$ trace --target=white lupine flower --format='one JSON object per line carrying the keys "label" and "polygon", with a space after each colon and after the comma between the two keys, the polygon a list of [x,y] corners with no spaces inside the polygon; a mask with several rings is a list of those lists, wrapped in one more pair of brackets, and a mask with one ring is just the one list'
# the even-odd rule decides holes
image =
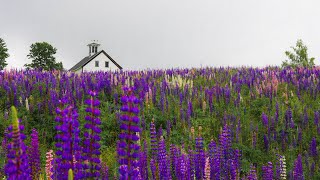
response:
{"label": "white lupine flower", "polygon": [[279,162],[280,160],[280,178],[281,180],[285,180],[286,178],[286,161],[285,156],[281,156]]}
{"label": "white lupine flower", "polygon": [[26,103],[26,107],[27,111],[29,111],[29,107],[28,98],[26,98],[25,103]]}

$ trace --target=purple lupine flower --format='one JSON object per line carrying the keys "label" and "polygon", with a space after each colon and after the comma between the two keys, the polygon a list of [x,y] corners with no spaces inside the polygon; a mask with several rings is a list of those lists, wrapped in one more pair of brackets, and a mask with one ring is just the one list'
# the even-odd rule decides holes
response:
{"label": "purple lupine flower", "polygon": [[273,167],[272,162],[268,162],[268,165],[264,166],[262,166],[262,178],[265,180],[273,180]]}
{"label": "purple lupine flower", "polygon": [[180,111],[180,121],[183,122],[184,122],[185,118],[184,120],[185,116],[184,113],[185,115],[184,111],[185,112],[183,108],[181,106]]}
{"label": "purple lupine flower", "polygon": [[171,121],[169,120],[167,120],[166,129],[166,133],[168,134],[166,134],[168,138],[170,137],[171,129]]}
{"label": "purple lupine flower", "polygon": [[314,114],[314,123],[316,127],[318,126],[319,122],[320,115],[318,111],[315,111]]}
{"label": "purple lupine flower", "polygon": [[189,128],[191,128],[191,120],[192,108],[191,110],[189,105],[188,107],[185,114],[185,119]]}
{"label": "purple lupine flower", "polygon": [[178,169],[179,171],[178,164],[178,151],[174,144],[171,144],[170,147],[170,154],[171,162],[170,164],[171,168],[171,172],[176,176],[174,177],[178,177],[177,174]]}
{"label": "purple lupine flower", "polygon": [[179,104],[181,108],[182,104],[184,98],[182,93],[180,93],[180,97],[179,95],[180,99],[179,103],[180,102]]}
{"label": "purple lupine flower", "polygon": [[100,139],[101,128],[100,130],[101,121],[99,117],[101,113],[99,109],[100,102],[97,97],[98,93],[95,91],[89,91],[90,98],[85,101],[85,102],[87,106],[86,111],[87,113],[85,117],[86,122],[84,126],[85,130],[84,135],[83,147],[82,149],[83,153],[82,155],[85,162],[85,164],[83,167],[84,172],[83,172],[85,177],[88,178],[99,178],[100,176],[101,163],[99,157],[101,153],[100,150],[100,144],[99,142],[101,138]]}
{"label": "purple lupine flower", "polygon": [[160,128],[158,130],[157,134],[157,138],[160,139],[163,135],[163,129],[161,125]]}
{"label": "purple lupine flower", "polygon": [[265,133],[264,138],[264,146],[266,151],[270,150],[269,149],[269,141],[267,136]]}
{"label": "purple lupine flower", "polygon": [[57,115],[55,119],[58,124],[56,127],[57,132],[56,139],[57,140],[55,145],[57,149],[56,152],[55,165],[57,166],[53,168],[55,168],[54,179],[68,179],[68,173],[69,169],[73,170],[75,179],[79,179],[83,177],[81,169],[81,151],[80,144],[78,114],[76,110],[72,106],[68,105],[68,101],[66,97],[59,101],[60,105],[56,110]]}
{"label": "purple lupine flower", "polygon": [[170,163],[170,158],[167,154],[166,158],[167,156],[166,160],[167,174],[167,178],[168,180],[172,180],[171,170]]}
{"label": "purple lupine flower", "polygon": [[316,139],[317,138],[313,137],[311,142],[310,145],[309,151],[311,157],[312,155],[314,158],[318,158],[317,145]]}
{"label": "purple lupine flower", "polygon": [[279,117],[279,105],[277,101],[276,105],[275,118],[275,122],[278,123]]}
{"label": "purple lupine flower", "polygon": [[215,176],[217,169],[215,162],[216,162],[215,159],[216,152],[217,150],[216,144],[213,139],[212,141],[211,139],[211,141],[208,146],[209,156],[210,172],[210,177],[215,177]]}
{"label": "purple lupine flower", "polygon": [[159,101],[160,105],[160,108],[163,114],[165,109],[164,106],[164,102],[165,94],[162,90],[160,97],[160,103]]}
{"label": "purple lupine flower", "polygon": [[220,144],[220,159],[221,157],[219,164],[220,162],[221,167],[220,171],[220,175],[221,177],[226,179],[230,179],[231,172],[229,171],[231,170],[229,165],[228,164],[228,160],[232,158],[233,155],[231,147],[231,143],[230,130],[227,124],[225,124],[220,135],[220,140],[219,138]]}
{"label": "purple lupine flower", "polygon": [[193,106],[192,101],[188,101],[188,108],[190,112],[190,116],[193,116],[194,114],[193,110]]}
{"label": "purple lupine flower", "polygon": [[307,108],[304,108],[303,121],[304,128],[305,127],[308,125],[309,119],[307,111]]}
{"label": "purple lupine flower", "polygon": [[140,120],[138,116],[139,112],[139,108],[138,107],[139,103],[139,99],[135,97],[131,88],[123,87],[124,94],[121,98],[122,105],[121,109],[122,113],[121,118],[122,122],[120,126],[121,132],[119,135],[118,151],[119,161],[120,166],[119,169],[120,177],[118,178],[123,180],[130,179],[137,179],[139,172],[138,167],[139,163],[139,155],[138,150],[139,152],[140,146],[136,143],[139,139],[138,133],[140,132],[139,122]]}
{"label": "purple lupine flower", "polygon": [[298,143],[301,143],[302,141],[302,130],[299,126],[298,128]]}
{"label": "purple lupine flower", "polygon": [[203,143],[203,139],[201,136],[195,139],[196,144],[196,148],[195,163],[195,169],[196,179],[202,179],[204,176],[205,157]]}
{"label": "purple lupine flower", "polygon": [[28,163],[28,159],[26,151],[26,146],[24,143],[25,138],[26,140],[26,136],[21,132],[24,130],[24,126],[19,124],[19,121],[16,108],[13,106],[11,107],[12,115],[12,125],[9,126],[8,129],[9,132],[7,136],[10,141],[11,139],[11,142],[7,144],[7,152],[8,150],[7,159],[7,163],[5,166],[5,170],[6,176],[8,180],[27,180],[31,179],[29,166]]}
{"label": "purple lupine flower", "polygon": [[293,120],[292,117],[292,110],[290,108],[286,111],[285,116],[285,126],[287,130],[289,126],[289,124],[291,128]]}
{"label": "purple lupine flower", "polygon": [[310,169],[310,176],[313,177],[315,172],[315,163],[313,162]]}
{"label": "purple lupine flower", "polygon": [[142,131],[146,130],[146,122],[145,118],[142,117],[141,120],[141,125]]}
{"label": "purple lupine flower", "polygon": [[156,161],[152,158],[150,161],[150,166],[152,177],[152,179],[157,179]]}
{"label": "purple lupine flower", "polygon": [[304,180],[303,168],[302,163],[302,158],[300,154],[299,154],[297,158],[294,163],[293,175],[293,179],[296,180]]}
{"label": "purple lupine flower", "polygon": [[224,93],[225,96],[226,104],[229,104],[230,100],[231,94],[230,90],[228,86],[226,86],[225,91],[225,95]]}
{"label": "purple lupine flower", "polygon": [[156,128],[154,122],[154,118],[150,124],[150,140],[152,156],[153,159],[156,160],[158,149],[157,137]]}
{"label": "purple lupine flower", "polygon": [[159,142],[159,144],[158,148],[159,146],[158,157],[159,173],[160,180],[161,179],[168,179],[168,174],[167,169],[168,171],[167,164],[167,157],[166,157],[167,155],[165,143],[162,137],[161,138]]}
{"label": "purple lupine flower", "polygon": [[265,127],[268,127],[268,116],[264,113],[262,113],[262,122]]}
{"label": "purple lupine flower", "polygon": [[190,171],[190,175],[191,179],[195,179],[195,164],[194,159],[195,155],[193,149],[192,151],[191,147],[188,153],[189,157],[188,157],[190,164],[189,162]]}
{"label": "purple lupine flower", "polygon": [[276,168],[276,172],[275,177],[276,179],[280,179],[281,175],[281,164],[280,166],[281,162],[281,158],[282,156],[277,154],[276,157],[277,155],[277,160],[275,168]]}
{"label": "purple lupine flower", "polygon": [[240,168],[241,164],[240,163],[241,153],[239,149],[235,149],[233,152],[233,161],[235,168],[238,174],[240,172]]}
{"label": "purple lupine flower", "polygon": [[182,180],[186,180],[184,179],[189,180],[190,178],[190,172],[188,168],[188,160],[186,156],[184,155],[186,154],[181,154],[181,156],[179,156],[179,170],[178,168],[179,174],[178,172],[179,176],[178,174],[177,179]]}
{"label": "purple lupine flower", "polygon": [[255,166],[251,165],[250,167],[250,171],[248,176],[247,177],[248,180],[258,180],[256,172],[256,170]]}
{"label": "purple lupine flower", "polygon": [[211,179],[213,177],[216,179],[220,179],[221,170],[220,166],[221,168],[221,155],[222,155],[220,150],[221,149],[217,147],[215,151],[214,152],[214,169],[213,173],[214,173],[212,177],[211,175]]}
{"label": "purple lupine flower", "polygon": [[31,171],[31,175],[32,179],[39,179],[40,172],[41,170],[40,163],[40,159],[39,142],[38,133],[36,129],[33,129],[31,135],[31,143],[29,147],[28,148],[28,152],[29,166]]}
{"label": "purple lupine flower", "polygon": [[237,166],[234,159],[228,159],[227,163],[228,161],[229,175],[229,179],[240,179],[236,176],[238,176],[237,173],[238,175],[237,171],[237,167],[235,166]]}
{"label": "purple lupine flower", "polygon": [[4,132],[3,139],[1,144],[2,150],[0,153],[2,154],[0,154],[2,157],[6,157],[8,152],[7,150],[8,142],[9,144],[8,140],[7,135],[8,137],[8,129],[5,129]]}
{"label": "purple lupine flower", "polygon": [[[211,91],[207,92],[209,93],[209,108],[211,115],[213,112],[213,92]],[[218,96],[217,97],[218,99]]]}
{"label": "purple lupine flower", "polygon": [[140,152],[140,158],[139,167],[139,171],[141,175],[141,178],[144,179],[148,179],[148,156],[147,147],[147,143],[144,139],[144,146],[143,151]]}
{"label": "purple lupine flower", "polygon": [[109,178],[109,171],[108,173],[109,169],[106,163],[105,162],[101,162],[101,179],[104,180],[108,180]]}

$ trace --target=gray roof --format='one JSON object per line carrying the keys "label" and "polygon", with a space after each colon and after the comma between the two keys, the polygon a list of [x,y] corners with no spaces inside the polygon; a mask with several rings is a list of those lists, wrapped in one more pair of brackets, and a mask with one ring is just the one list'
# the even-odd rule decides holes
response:
{"label": "gray roof", "polygon": [[89,57],[90,56],[88,56],[84,58],[70,69],[70,71],[75,71],[84,66],[92,60],[97,56],[102,53],[106,55],[121,71],[122,67],[118,64],[103,50],[101,50],[101,51]]}

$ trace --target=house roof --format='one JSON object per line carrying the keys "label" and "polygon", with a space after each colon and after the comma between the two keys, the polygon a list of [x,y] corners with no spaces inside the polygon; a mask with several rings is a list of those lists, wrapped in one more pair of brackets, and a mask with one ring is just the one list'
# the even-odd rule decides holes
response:
{"label": "house roof", "polygon": [[89,57],[90,56],[88,56],[84,58],[70,69],[70,71],[75,71],[79,69],[80,68],[81,68],[87,64],[96,57],[100,54],[102,53],[108,57],[120,70],[123,69],[120,65],[113,60],[104,50],[101,50],[101,51]]}

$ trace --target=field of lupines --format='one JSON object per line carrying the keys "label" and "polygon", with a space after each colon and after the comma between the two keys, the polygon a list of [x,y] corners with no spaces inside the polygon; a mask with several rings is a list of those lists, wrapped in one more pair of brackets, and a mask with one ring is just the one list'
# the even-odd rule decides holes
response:
{"label": "field of lupines", "polygon": [[81,74],[31,71],[8,71],[0,72],[0,139],[2,143],[0,150],[0,178],[9,179],[155,179],[176,179],[180,180],[197,179],[298,179],[320,179],[318,146],[320,134],[320,68],[306,69],[281,69],[277,67],[265,68],[213,68],[136,71],[85,73]]}

